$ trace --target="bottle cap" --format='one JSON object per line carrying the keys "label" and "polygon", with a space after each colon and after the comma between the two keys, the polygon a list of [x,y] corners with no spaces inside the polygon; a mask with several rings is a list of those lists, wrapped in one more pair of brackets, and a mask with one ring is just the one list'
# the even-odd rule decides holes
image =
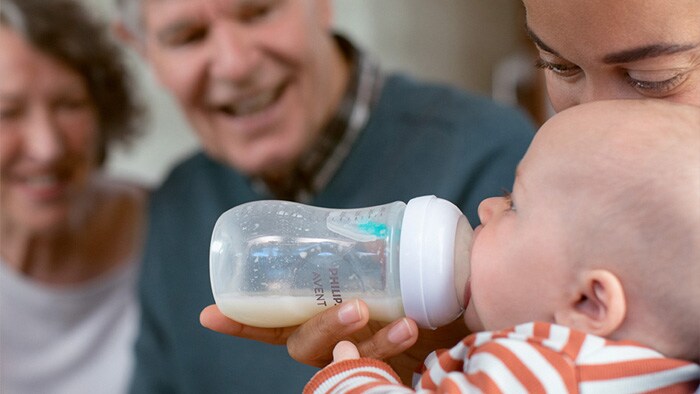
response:
{"label": "bottle cap", "polygon": [[454,281],[455,237],[459,218],[464,214],[451,202],[431,195],[414,198],[407,203],[401,227],[399,262],[400,285],[405,314],[414,320],[420,327],[434,329],[451,322],[462,312]]}

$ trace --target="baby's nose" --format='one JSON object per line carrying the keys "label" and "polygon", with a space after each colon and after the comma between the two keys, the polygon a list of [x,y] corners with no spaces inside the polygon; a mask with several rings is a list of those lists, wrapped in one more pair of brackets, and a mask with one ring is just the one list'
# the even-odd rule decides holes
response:
{"label": "baby's nose", "polygon": [[501,197],[492,197],[484,200],[479,204],[478,211],[478,215],[482,225],[489,221],[495,210]]}

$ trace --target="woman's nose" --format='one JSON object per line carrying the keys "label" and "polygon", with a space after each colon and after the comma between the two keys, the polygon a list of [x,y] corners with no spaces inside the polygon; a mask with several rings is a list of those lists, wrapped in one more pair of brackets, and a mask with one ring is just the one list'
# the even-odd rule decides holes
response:
{"label": "woman's nose", "polygon": [[64,148],[64,142],[55,120],[49,110],[37,110],[31,115],[27,124],[27,129],[25,135],[25,150],[28,156],[36,161],[45,162],[49,162],[55,160],[62,155]]}

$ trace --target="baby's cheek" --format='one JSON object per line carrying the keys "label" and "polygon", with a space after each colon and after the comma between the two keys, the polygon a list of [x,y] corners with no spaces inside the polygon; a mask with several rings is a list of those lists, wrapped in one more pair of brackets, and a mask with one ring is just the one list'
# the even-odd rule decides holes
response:
{"label": "baby's cheek", "polygon": [[[504,276],[508,276],[506,272],[493,265],[485,268],[483,264],[479,269],[474,269],[470,278],[471,284],[471,298],[469,301],[469,305],[465,313],[465,320],[469,328],[473,331],[480,330],[491,330],[500,325],[503,315],[509,308],[506,301],[508,300],[508,284],[503,281]],[[486,264],[493,263],[490,259]]]}
{"label": "baby's cheek", "polygon": [[475,307],[473,297],[469,303],[463,317],[465,324],[471,332],[476,332],[484,330],[484,326],[481,320]]}

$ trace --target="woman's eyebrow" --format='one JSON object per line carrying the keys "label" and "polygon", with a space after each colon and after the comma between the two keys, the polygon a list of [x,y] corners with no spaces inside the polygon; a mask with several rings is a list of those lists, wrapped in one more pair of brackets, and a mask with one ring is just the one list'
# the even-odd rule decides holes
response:
{"label": "woman's eyebrow", "polygon": [[558,52],[554,50],[542,41],[532,30],[529,26],[526,26],[526,30],[529,37],[532,40],[536,46],[543,50],[548,52],[556,56],[561,57]]}
{"label": "woman's eyebrow", "polygon": [[[605,55],[602,60],[606,64],[612,64],[629,63],[640,60],[650,58],[678,53],[695,49],[700,47],[700,43],[694,44],[653,44],[625,50]],[[529,26],[526,26],[527,34],[537,47],[554,55],[561,57],[560,54],[545,43],[534,32]]]}
{"label": "woman's eyebrow", "polygon": [[628,63],[650,58],[682,52],[698,48],[698,44],[689,44],[685,45],[671,44],[654,44],[621,51],[604,56],[603,61],[606,64],[611,64]]}

